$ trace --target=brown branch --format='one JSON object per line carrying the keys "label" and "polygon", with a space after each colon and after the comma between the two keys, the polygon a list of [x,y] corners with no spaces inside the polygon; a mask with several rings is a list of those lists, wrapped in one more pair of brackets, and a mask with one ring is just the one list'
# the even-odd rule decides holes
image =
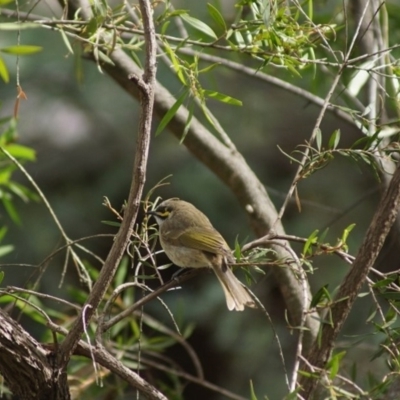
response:
{"label": "brown branch", "polygon": [[[324,324],[322,328],[321,341],[319,345],[313,347],[306,358],[307,362],[302,364],[302,369],[311,373],[312,367],[320,368],[324,368],[328,360],[336,339],[344,324],[360,289],[365,281],[369,271],[372,267],[397,216],[400,205],[400,164],[399,164],[386,191],[381,200],[351,269],[350,269],[338,291],[334,304],[331,310],[333,325],[328,324]],[[302,396],[307,399],[311,398],[312,393],[317,384],[317,379],[302,377],[299,382],[302,387]]]}
{"label": "brown branch", "polygon": [[15,396],[22,399],[31,399],[46,400],[50,399],[59,400],[66,400],[70,399],[66,373],[54,368],[51,362],[52,359],[49,351],[44,348],[32,337],[15,321],[0,308],[0,372],[4,379],[6,384]]}
{"label": "brown branch", "polygon": [[[136,146],[135,159],[129,196],[123,220],[113,245],[90,295],[65,340],[61,345],[58,354],[58,363],[61,368],[65,368],[83,332],[84,324],[88,323],[101,301],[113,277],[126,248],[133,231],[133,227],[136,219],[144,186],[152,120],[154,96],[154,86],[156,70],[156,47],[151,7],[148,0],[140,0],[140,6],[143,18],[146,47],[146,61],[144,74],[137,74],[137,79],[142,89],[140,95],[141,111]],[[132,69],[126,76],[132,74]]]}

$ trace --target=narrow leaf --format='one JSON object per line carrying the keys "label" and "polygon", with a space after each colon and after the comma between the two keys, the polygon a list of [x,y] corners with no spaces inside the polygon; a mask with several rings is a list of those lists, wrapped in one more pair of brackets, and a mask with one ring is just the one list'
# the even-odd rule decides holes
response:
{"label": "narrow leaf", "polygon": [[60,30],[61,36],[65,45],[67,49],[70,54],[74,54],[74,52],[67,36],[64,30],[62,29]]}
{"label": "narrow leaf", "polygon": [[203,92],[205,97],[207,97],[212,98],[221,102],[229,104],[238,106],[242,106],[242,102],[239,100],[227,95],[214,91],[208,90],[204,90]]}
{"label": "narrow leaf", "polygon": [[250,399],[253,400],[258,400],[254,390],[254,388],[252,380],[250,380],[250,397],[251,395]]}
{"label": "narrow leaf", "polygon": [[21,225],[21,221],[18,213],[14,205],[11,200],[7,197],[3,196],[2,201],[5,208],[8,214],[15,224],[16,223],[17,225]]}
{"label": "narrow leaf", "polygon": [[190,25],[197,30],[214,39],[217,40],[218,38],[214,31],[207,25],[203,22],[186,14],[181,14],[181,18]]}
{"label": "narrow leaf", "polygon": [[336,129],[332,134],[329,140],[329,141],[328,145],[329,149],[336,149],[339,143],[341,134],[340,129]]}
{"label": "narrow leaf", "polygon": [[179,79],[183,85],[187,86],[187,83],[180,64],[179,63],[174,51],[173,50],[165,40],[164,45],[166,50],[172,62],[173,67]]}
{"label": "narrow leaf", "polygon": [[310,249],[310,247],[311,245],[316,243],[318,239],[318,235],[319,231],[318,228],[316,231],[315,229],[307,239],[306,243],[304,245],[302,254],[305,256],[308,253],[312,254],[312,252]]}
{"label": "narrow leaf", "polygon": [[164,116],[160,122],[155,134],[155,136],[158,136],[164,129],[170,121],[174,116],[179,108],[180,107],[187,96],[188,95],[188,91],[184,91],[174,104],[168,111]]}
{"label": "narrow leaf", "polygon": [[180,140],[180,144],[183,142],[190,128],[193,115],[194,111],[194,103],[192,103],[189,109],[189,113],[187,118],[182,136]]}
{"label": "narrow leaf", "polygon": [[9,82],[9,75],[8,70],[6,64],[5,64],[3,59],[0,56],[0,76],[6,84],[7,83]]}
{"label": "narrow leaf", "polygon": [[317,127],[316,134],[316,142],[318,151],[321,151],[322,143],[322,134],[320,129],[318,128]]}
{"label": "narrow leaf", "polygon": [[16,55],[28,55],[36,53],[42,51],[42,47],[41,46],[27,45],[14,45],[16,46],[12,46],[1,48],[0,51],[4,53]]}
{"label": "narrow leaf", "polygon": [[208,3],[207,5],[208,11],[210,15],[219,27],[225,32],[226,30],[226,25],[225,21],[223,17],[217,8],[213,6],[214,5]]}

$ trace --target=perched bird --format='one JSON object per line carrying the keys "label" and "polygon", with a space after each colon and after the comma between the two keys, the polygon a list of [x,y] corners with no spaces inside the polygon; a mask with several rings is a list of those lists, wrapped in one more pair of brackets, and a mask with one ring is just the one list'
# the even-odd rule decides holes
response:
{"label": "perched bird", "polygon": [[190,203],[176,198],[172,198],[162,202],[155,210],[147,213],[154,216],[159,226],[159,236],[161,245],[169,259],[179,267],[192,268],[208,267],[213,269],[223,289],[228,309],[242,311],[245,306],[254,308],[256,305],[253,299],[235,276],[228,264],[232,264],[235,262],[230,249],[226,242],[219,232],[214,228],[209,220],[203,213]]}

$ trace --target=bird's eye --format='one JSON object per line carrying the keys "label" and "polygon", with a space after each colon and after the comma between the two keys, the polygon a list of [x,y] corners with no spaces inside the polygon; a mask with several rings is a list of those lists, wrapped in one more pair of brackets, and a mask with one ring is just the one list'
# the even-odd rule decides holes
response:
{"label": "bird's eye", "polygon": [[160,218],[167,219],[170,214],[170,210],[166,207],[162,207],[157,210],[157,214]]}

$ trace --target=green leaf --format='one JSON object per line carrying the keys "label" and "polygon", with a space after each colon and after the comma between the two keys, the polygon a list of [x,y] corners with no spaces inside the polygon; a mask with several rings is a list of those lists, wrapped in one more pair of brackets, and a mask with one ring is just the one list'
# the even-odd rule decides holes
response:
{"label": "green leaf", "polygon": [[182,136],[180,140],[180,144],[183,143],[184,140],[190,128],[193,115],[194,111],[194,104],[193,102],[190,106],[188,115],[187,119],[185,123],[184,132],[183,130]]}
{"label": "green leaf", "polygon": [[354,228],[357,225],[355,223],[351,224],[343,230],[342,238],[341,239],[344,244],[347,242],[348,237],[350,233]]}
{"label": "green leaf", "polygon": [[4,271],[0,271],[0,286],[2,282],[3,281],[5,273],[4,275]]}
{"label": "green leaf", "polygon": [[252,380],[250,380],[250,399],[253,400],[258,400],[254,390],[254,388]]}
{"label": "green leaf", "polygon": [[242,102],[239,100],[232,97],[215,91],[207,90],[203,90],[203,93],[205,97],[207,97],[212,98],[221,102],[237,106],[242,106]]}
{"label": "green leaf", "polygon": [[400,292],[383,292],[385,293],[381,293],[381,296],[387,299],[394,300],[400,300]]}
{"label": "green leaf", "polygon": [[0,76],[6,84],[7,83],[9,82],[9,75],[8,70],[6,64],[5,64],[3,59],[0,56]]}
{"label": "green leaf", "polygon": [[42,51],[43,48],[41,46],[27,45],[14,45],[16,46],[11,46],[5,47],[0,49],[1,52],[9,54],[18,55],[28,55],[36,53]]}
{"label": "green leaf", "polygon": [[335,378],[339,370],[340,363],[341,359],[345,356],[346,352],[347,351],[343,351],[336,354],[329,360],[328,364],[328,368],[330,371],[330,377],[331,379]]}
{"label": "green leaf", "polygon": [[208,3],[207,6],[209,14],[219,27],[225,32],[226,30],[226,25],[225,21],[223,17],[216,7],[215,8],[212,4]]}
{"label": "green leaf", "polygon": [[158,127],[155,133],[155,136],[158,136],[164,129],[170,121],[172,119],[187,96],[189,91],[185,90],[170,109],[168,111],[164,116],[160,122]]}
{"label": "green leaf", "polygon": [[218,38],[214,31],[207,25],[203,22],[186,14],[181,14],[181,18],[190,25],[197,30],[214,39],[217,40]]}
{"label": "green leaf", "polygon": [[321,151],[322,143],[322,134],[320,129],[318,128],[316,129],[316,133],[315,135],[317,147],[318,151]]}
{"label": "green leaf", "polygon": [[28,22],[20,22],[22,23],[16,22],[11,22],[7,23],[0,23],[0,30],[12,31],[16,30],[33,29],[37,28],[41,28],[43,27],[39,24]]}
{"label": "green leaf", "polygon": [[315,293],[315,294],[312,299],[310,305],[311,308],[315,307],[323,301],[321,300],[326,300],[330,301],[331,299],[331,297],[329,291],[327,290],[328,286],[328,284],[327,284],[323,286]]}
{"label": "green leaf", "polygon": [[311,245],[316,243],[318,239],[318,236],[319,230],[314,230],[310,236],[308,237],[306,242],[304,245],[302,253],[303,255],[304,256],[308,254],[312,254],[312,252],[310,249],[310,247]]}
{"label": "green leaf", "polygon": [[162,25],[161,30],[161,35],[165,35],[166,32],[169,25],[170,25],[170,21],[167,21]]}
{"label": "green leaf", "polygon": [[21,221],[18,213],[13,203],[8,196],[3,196],[1,200],[2,200],[4,206],[8,214],[15,224],[20,225],[21,225]]}
{"label": "green leaf", "polygon": [[198,72],[199,74],[208,72],[212,70],[221,64],[222,63],[216,63],[212,64],[204,68],[199,70]]}
{"label": "green leaf", "polygon": [[36,152],[32,148],[25,146],[17,144],[11,144],[5,147],[5,149],[13,156],[18,159],[21,159],[31,161],[35,161],[36,159]]}
{"label": "green leaf", "polygon": [[4,237],[7,232],[8,228],[5,226],[3,226],[0,230],[0,242],[2,241]]}
{"label": "green leaf", "polygon": [[336,129],[332,134],[329,140],[329,141],[328,145],[329,149],[336,149],[338,144],[339,144],[341,134],[340,129]]}
{"label": "green leaf", "polygon": [[62,28],[60,31],[62,39],[67,49],[70,54],[74,54],[74,52],[67,36],[64,30]]}
{"label": "green leaf", "polygon": [[[14,246],[12,245],[2,245],[4,246],[0,246],[0,257],[2,257],[8,254],[14,250]],[[1,280],[0,278],[0,282],[1,284]]]}
{"label": "green leaf", "polygon": [[163,43],[166,50],[172,62],[173,67],[178,77],[183,85],[187,86],[186,78],[185,77],[182,71],[182,68],[175,54],[175,53],[166,41],[163,42]]}
{"label": "green leaf", "polygon": [[12,2],[14,2],[14,0],[0,0],[0,6],[3,6]]}

